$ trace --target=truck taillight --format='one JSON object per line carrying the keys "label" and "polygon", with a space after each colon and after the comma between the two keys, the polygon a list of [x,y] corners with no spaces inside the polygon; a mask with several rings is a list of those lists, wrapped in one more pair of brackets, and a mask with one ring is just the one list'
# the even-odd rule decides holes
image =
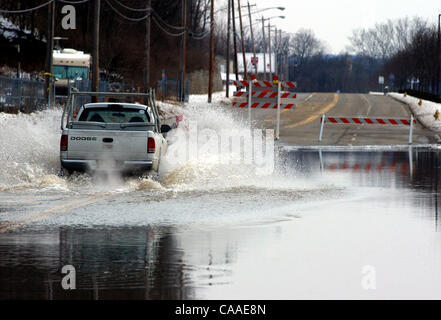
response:
{"label": "truck taillight", "polygon": [[68,149],[68,137],[67,135],[63,135],[61,136],[60,145],[60,151],[67,151]]}
{"label": "truck taillight", "polygon": [[148,140],[147,147],[148,153],[155,153],[155,142],[154,138],[149,137]]}

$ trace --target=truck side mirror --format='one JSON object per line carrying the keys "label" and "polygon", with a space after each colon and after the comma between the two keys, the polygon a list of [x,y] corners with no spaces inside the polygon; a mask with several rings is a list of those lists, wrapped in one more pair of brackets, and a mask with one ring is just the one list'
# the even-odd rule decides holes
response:
{"label": "truck side mirror", "polygon": [[168,125],[162,125],[161,128],[161,133],[167,133],[173,129]]}

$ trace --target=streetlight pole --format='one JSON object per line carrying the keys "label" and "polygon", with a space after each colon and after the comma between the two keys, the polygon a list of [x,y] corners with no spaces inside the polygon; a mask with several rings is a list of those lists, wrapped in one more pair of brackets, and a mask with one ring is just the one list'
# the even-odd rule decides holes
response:
{"label": "streetlight pole", "polygon": [[440,93],[440,88],[441,64],[441,43],[440,45],[441,37],[441,14],[439,14],[438,17],[438,34],[437,57],[437,68],[436,87],[436,93],[439,97]]}
{"label": "streetlight pole", "polygon": [[[93,53],[92,57],[93,61],[92,84],[92,92],[99,92],[99,48],[100,16],[100,0],[95,0],[94,7],[94,13],[93,36]],[[92,97],[92,102],[98,102],[98,97]]]}
{"label": "streetlight pole", "polygon": [[55,2],[52,2],[49,6],[49,29],[48,31],[49,37],[47,45],[47,54],[48,58],[47,63],[47,72],[48,74],[47,81],[48,107],[49,108],[51,103],[53,86],[52,82],[53,80],[53,59],[54,39],[54,35],[55,13]]}
{"label": "streetlight pole", "polygon": [[[148,18],[146,20],[146,24],[145,45],[145,69],[144,78],[145,76],[144,85],[144,92],[147,93],[150,86],[150,54],[151,24],[151,11],[150,9]],[[147,3],[148,6],[151,10],[151,0],[148,0]]]}
{"label": "streetlight pole", "polygon": [[210,47],[209,76],[208,97],[208,103],[212,103],[213,80],[214,68],[214,0],[211,0],[210,24]]}
{"label": "streetlight pole", "polygon": [[238,61],[237,42],[236,24],[235,19],[235,11],[234,0],[231,0],[231,11],[232,17],[233,33],[233,37],[234,57],[234,65],[236,81],[239,81],[238,66]]}
{"label": "streetlight pole", "polygon": [[278,70],[280,77],[284,80],[288,80],[281,76],[283,76],[283,64],[282,47],[282,31],[283,30],[279,29],[278,50],[279,60],[279,72]]}
{"label": "streetlight pole", "polygon": [[269,73],[270,77],[269,81],[273,80],[272,79],[272,61],[271,44],[271,26],[269,22],[268,24],[268,38],[269,56],[269,69],[270,67]]}
{"label": "streetlight pole", "polygon": [[228,0],[228,7],[227,30],[227,34],[226,63],[226,97],[229,98],[229,94],[230,76],[230,71],[229,66],[230,68],[230,42],[231,22],[231,0]]}
{"label": "streetlight pole", "polygon": [[253,26],[251,14],[250,5],[249,0],[248,2],[248,10],[250,26],[251,37],[252,41],[253,53],[254,62],[253,63],[255,72],[255,76],[257,76],[258,72],[257,67],[258,65],[256,59],[256,54],[255,43],[254,39]]}
{"label": "streetlight pole", "polygon": [[244,75],[243,79],[246,80],[247,80],[248,77],[247,70],[245,48],[244,34],[243,30],[243,26],[242,17],[240,0],[237,0],[238,4],[239,19],[240,23],[241,37],[242,50],[243,60],[244,71]]}
{"label": "streetlight pole", "polygon": [[278,58],[278,31],[277,27],[275,27],[274,48],[275,61],[274,66],[274,74],[278,76],[278,67],[279,63]]}
{"label": "streetlight pole", "polygon": [[187,29],[188,21],[188,0],[182,0],[181,9],[181,15],[182,25],[184,29],[181,39],[181,43],[180,56],[181,54],[180,63],[180,98],[181,103],[185,102],[185,81],[186,71],[187,49],[187,33],[188,27]]}
{"label": "streetlight pole", "polygon": [[266,60],[266,47],[265,32],[265,28],[264,24],[265,20],[263,16],[262,17],[262,37],[264,52],[264,79],[262,80],[266,80],[267,78],[266,65],[267,67]]}

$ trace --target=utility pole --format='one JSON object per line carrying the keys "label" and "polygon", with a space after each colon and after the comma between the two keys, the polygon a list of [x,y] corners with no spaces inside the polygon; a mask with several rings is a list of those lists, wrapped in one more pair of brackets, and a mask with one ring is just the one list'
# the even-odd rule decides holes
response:
{"label": "utility pole", "polygon": [[253,28],[252,18],[251,14],[250,5],[249,1],[247,2],[248,8],[248,12],[249,18],[250,28],[252,43],[254,63],[255,76],[257,77],[258,71],[257,69],[258,65],[256,59],[256,53],[254,37]]}
{"label": "utility pole", "polygon": [[274,70],[274,74],[278,76],[279,75],[278,72],[278,31],[276,26],[275,28],[275,32],[274,47],[275,61]]}
{"label": "utility pole", "polygon": [[53,77],[53,57],[54,41],[55,7],[55,2],[52,2],[49,6],[49,28],[48,32],[47,55],[47,78],[46,82],[47,86],[48,108],[50,106],[53,94],[53,83],[52,85]]}
{"label": "utility pole", "polygon": [[[99,92],[99,48],[100,16],[100,0],[95,0],[94,7],[93,33],[93,50],[92,55],[93,63],[92,61],[93,66],[92,79],[92,92]],[[98,98],[93,96],[92,102],[98,102]]]}
{"label": "utility pole", "polygon": [[211,0],[210,24],[210,51],[209,72],[209,77],[208,96],[208,103],[212,102],[213,83],[214,65],[214,0]]}
{"label": "utility pole", "polygon": [[147,4],[150,9],[148,13],[148,16],[146,20],[146,24],[145,45],[145,61],[144,80],[144,93],[147,93],[150,86],[150,51],[151,29],[151,13],[152,15],[151,6],[151,0],[147,0]]}
{"label": "utility pole", "polygon": [[232,15],[233,33],[233,37],[234,57],[234,65],[236,81],[240,80],[239,79],[238,68],[238,61],[237,42],[236,24],[235,21],[235,13],[234,0],[231,0],[231,11]]}
{"label": "utility pole", "polygon": [[288,77],[286,73],[286,66],[287,62],[286,61],[285,48],[284,41],[282,36],[282,32],[280,29],[279,33],[280,45],[280,53],[281,59],[280,72],[283,78],[282,79],[282,80],[287,81],[289,81]]}
{"label": "utility pole", "polygon": [[230,68],[230,42],[231,22],[231,0],[228,0],[228,6],[227,31],[227,38],[226,59],[226,97],[229,98],[230,71],[229,66]]}
{"label": "utility pole", "polygon": [[269,69],[270,67],[269,73],[270,77],[269,81],[272,81],[272,61],[271,44],[271,26],[269,22],[268,25],[268,38],[269,56]]}
{"label": "utility pole", "polygon": [[441,93],[441,91],[440,93],[441,69],[441,42],[440,44],[441,38],[441,14],[439,14],[438,19],[438,30],[437,49],[437,74],[436,93],[439,97]]}
{"label": "utility pole", "polygon": [[239,16],[241,35],[242,53],[243,57],[244,73],[244,80],[247,80],[248,78],[246,60],[245,47],[244,34],[243,29],[242,16],[240,0],[236,0],[238,1],[238,6]]}
{"label": "utility pole", "polygon": [[18,44],[16,45],[17,49],[18,64],[17,69],[17,78],[21,78],[21,65],[20,58],[21,60],[20,55],[20,44]]}
{"label": "utility pole", "polygon": [[182,104],[185,100],[185,80],[186,66],[187,32],[187,11],[188,13],[187,6],[188,0],[182,0],[181,16],[182,20],[182,25],[184,29],[184,32],[181,38],[181,47],[180,70],[180,101]]}
{"label": "utility pole", "polygon": [[267,52],[266,47],[265,30],[264,24],[265,20],[263,16],[262,17],[262,37],[264,52],[264,76],[263,80],[266,80],[267,78],[267,74],[266,69],[267,65],[266,60],[266,54]]}
{"label": "utility pole", "polygon": [[282,75],[282,59],[281,44],[282,46],[281,39],[281,29],[278,30],[277,51],[278,58],[277,71],[280,78]]}

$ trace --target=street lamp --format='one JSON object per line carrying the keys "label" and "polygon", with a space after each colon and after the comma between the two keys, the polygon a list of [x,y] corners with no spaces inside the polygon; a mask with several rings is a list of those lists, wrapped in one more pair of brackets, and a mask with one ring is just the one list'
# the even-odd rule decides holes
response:
{"label": "street lamp", "polygon": [[436,93],[439,97],[440,94],[440,90],[441,64],[440,57],[441,59],[441,43],[440,45],[441,37],[441,14],[439,14],[438,17],[438,32],[437,51],[437,67],[436,86]]}
{"label": "street lamp", "polygon": [[[266,63],[266,50],[265,31],[265,21],[269,21],[269,20],[278,18],[283,19],[285,19],[285,16],[275,16],[267,18],[264,18],[263,15],[261,19],[262,25],[263,44],[264,48],[264,80],[266,80],[266,74],[267,76],[266,68],[267,64]],[[269,42],[269,50],[270,68],[270,75],[272,75],[271,66],[271,48],[270,29],[271,27],[269,23],[268,27],[269,33],[269,38],[268,36]]]}
{"label": "street lamp", "polygon": [[268,7],[270,8],[266,8],[258,10],[254,12],[251,13],[254,14],[259,13],[269,10],[276,9],[282,11],[286,10],[285,9],[285,7]]}
{"label": "street lamp", "polygon": [[[244,69],[244,79],[247,79],[248,75],[247,71],[246,60],[245,46],[244,37],[244,32],[242,18],[242,8],[240,2],[240,0],[237,0],[238,2],[239,20],[240,24],[241,34],[242,50]],[[253,52],[253,62],[255,69],[257,75],[257,73],[256,56],[254,44],[254,36],[252,26],[251,10],[251,6],[248,1],[248,12],[250,23],[250,28],[252,40]],[[283,7],[272,7],[268,8],[265,8],[256,12],[260,12],[273,9],[275,9],[273,8],[285,10],[284,9]]]}

